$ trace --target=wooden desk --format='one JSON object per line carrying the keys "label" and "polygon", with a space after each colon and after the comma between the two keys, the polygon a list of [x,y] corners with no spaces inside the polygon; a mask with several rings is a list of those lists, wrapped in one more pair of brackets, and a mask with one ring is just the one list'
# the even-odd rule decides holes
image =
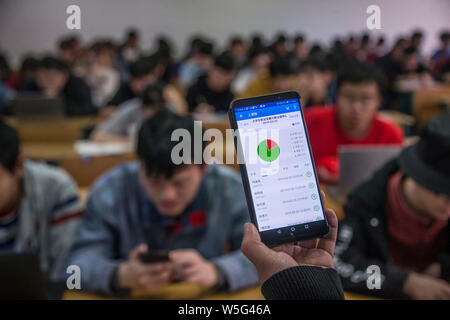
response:
{"label": "wooden desk", "polygon": [[[179,283],[169,285],[158,290],[151,294],[144,294],[137,292],[132,294],[132,296],[124,299],[151,299],[174,300],[198,299],[201,300],[260,300],[264,299],[258,286],[241,290],[237,292],[231,293],[220,292],[212,293],[195,284]],[[63,296],[63,300],[94,300],[117,299],[123,299],[125,298],[113,298],[77,291],[66,291]]]}
{"label": "wooden desk", "polygon": [[450,87],[446,86],[440,86],[435,88],[429,89],[419,89],[414,92],[413,107],[413,113],[417,120],[418,128],[424,128],[430,118],[435,115],[440,114],[444,112],[449,109],[450,101]]}
{"label": "wooden desk", "polygon": [[26,142],[21,144],[21,149],[24,156],[26,158],[39,161],[48,161],[46,162],[54,161],[58,161],[64,158],[73,157],[78,156],[73,147],[73,143],[63,142],[46,143],[42,142]]}
{"label": "wooden desk", "polygon": [[60,167],[66,170],[74,179],[79,187],[88,187],[100,176],[123,162],[135,160],[136,158],[135,153],[124,153],[126,154],[117,155],[89,157],[82,157],[78,155],[70,157],[65,157],[59,160]]}
{"label": "wooden desk", "polygon": [[[96,295],[79,291],[66,291],[63,296],[63,300],[110,300],[133,299],[148,299],[171,300],[185,300],[189,299],[202,300],[265,300],[258,286],[245,289],[232,293],[219,292],[213,293],[209,293],[203,289],[196,285],[180,283],[181,284],[173,284],[158,290],[154,293],[145,295],[137,293],[127,298],[114,298]],[[345,296],[346,300],[377,300],[377,298],[345,292]]]}
{"label": "wooden desk", "polygon": [[82,130],[86,127],[93,126],[97,123],[97,119],[94,117],[82,117],[68,118],[63,120],[52,122],[21,122],[14,118],[9,117],[5,119],[10,125],[16,128],[20,137],[22,143],[31,142],[45,142],[72,143],[82,138]]}
{"label": "wooden desk", "polygon": [[73,143],[63,142],[46,143],[40,142],[25,142],[21,147],[24,157],[33,160],[57,163],[71,175],[77,183],[79,187],[88,187],[102,174],[123,162],[133,160],[137,157],[132,153],[127,153],[119,155],[87,157],[83,157],[78,154],[73,147]]}

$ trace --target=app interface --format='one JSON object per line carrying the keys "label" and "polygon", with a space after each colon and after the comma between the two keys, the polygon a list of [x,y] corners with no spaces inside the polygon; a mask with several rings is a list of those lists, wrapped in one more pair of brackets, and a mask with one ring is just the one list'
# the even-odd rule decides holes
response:
{"label": "app interface", "polygon": [[324,219],[320,198],[319,190],[315,179],[312,158],[309,152],[308,144],[298,99],[286,100],[235,108],[235,112],[242,155],[246,165],[249,182],[258,224],[259,231],[266,231],[320,220]]}

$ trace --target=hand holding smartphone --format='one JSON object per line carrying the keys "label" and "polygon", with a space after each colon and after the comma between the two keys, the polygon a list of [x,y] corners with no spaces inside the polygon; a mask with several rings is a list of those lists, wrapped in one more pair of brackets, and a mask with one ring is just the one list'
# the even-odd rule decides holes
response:
{"label": "hand holding smartphone", "polygon": [[261,239],[266,245],[271,246],[314,238],[322,237],[328,233],[329,228],[320,194],[320,190],[300,101],[300,97],[297,92],[290,91],[263,96],[234,100],[228,112],[231,125],[237,132],[235,141],[241,173],[251,218],[260,233]]}

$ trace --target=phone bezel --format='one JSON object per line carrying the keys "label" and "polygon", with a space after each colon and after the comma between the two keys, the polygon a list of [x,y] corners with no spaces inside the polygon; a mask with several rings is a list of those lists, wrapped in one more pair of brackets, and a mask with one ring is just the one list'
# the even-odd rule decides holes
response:
{"label": "phone bezel", "polygon": [[140,261],[144,263],[160,263],[169,262],[170,260],[169,255],[169,251],[151,251],[149,252],[145,252],[140,254],[139,257]]}
{"label": "phone bezel", "polygon": [[[259,231],[258,223],[255,210],[245,163],[240,163],[239,165],[247,202],[249,209],[251,220],[257,228],[263,242],[270,247],[282,244],[322,237],[329,233],[329,226],[324,209],[325,209],[322,197],[319,196],[322,208],[323,220],[275,229],[264,231]],[[305,131],[309,154],[313,165],[313,169],[317,192],[320,196],[320,189],[317,175],[309,139],[308,131],[304,117],[300,100],[300,95],[295,91],[288,91],[255,97],[233,100],[228,111],[229,118],[232,129],[237,130],[238,128],[235,113],[235,108],[248,106],[291,99],[297,99],[300,107],[300,112]],[[236,136],[234,139],[235,150],[239,153],[239,147]]]}

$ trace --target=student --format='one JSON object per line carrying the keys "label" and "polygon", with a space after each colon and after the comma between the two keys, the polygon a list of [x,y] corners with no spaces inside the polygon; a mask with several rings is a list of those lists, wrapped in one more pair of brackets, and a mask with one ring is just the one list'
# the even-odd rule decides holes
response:
{"label": "student", "polygon": [[80,39],[75,35],[70,35],[60,40],[58,44],[58,57],[68,65],[72,70],[79,64],[83,54],[83,50]]}
{"label": "student", "polygon": [[92,96],[93,105],[98,108],[104,107],[106,103],[111,100],[116,93],[120,85],[120,75],[113,64],[113,57],[105,41],[97,41],[86,51],[86,55],[84,67],[79,69],[79,75],[82,76],[90,88]]}
{"label": "student", "polygon": [[450,62],[450,32],[448,31],[444,31],[440,33],[440,41],[441,43],[440,48],[435,51],[431,57],[431,60],[433,68],[433,73],[438,76],[439,76],[443,67]]}
{"label": "student", "polygon": [[[434,299],[450,299],[450,249],[449,245],[450,193],[450,114],[431,118],[419,142],[403,150],[399,157],[389,162],[374,174],[372,178],[355,189],[344,208],[345,218],[340,224],[335,259],[336,270],[339,272],[346,290],[389,298]],[[379,267],[381,280],[379,289],[369,290],[366,284],[367,275],[366,270],[371,264]]]}
{"label": "student", "polygon": [[204,40],[197,38],[196,44],[193,43],[193,50],[190,55],[179,67],[178,76],[178,80],[179,86],[185,90],[194,84],[200,76],[205,74],[212,66],[214,62],[214,53],[213,55],[214,48],[213,44]]}
{"label": "student", "polygon": [[240,98],[250,97],[295,89],[296,82],[294,81],[293,72],[289,58],[276,58],[269,64],[269,69],[262,73],[252,82],[251,82],[247,88],[239,97]]}
{"label": "student", "polygon": [[134,62],[138,60],[140,52],[140,32],[136,29],[131,28],[127,30],[125,38],[122,44],[119,49],[119,61],[121,61],[121,64],[124,64],[125,68]]}
{"label": "student", "polygon": [[22,60],[20,70],[17,72],[12,74],[9,78],[7,82],[8,87],[17,90],[21,90],[28,82],[33,80],[36,76],[36,72],[39,62],[39,60],[32,56],[27,56]]}
{"label": "student", "polygon": [[232,57],[237,70],[240,70],[244,65],[246,61],[247,54],[248,48],[246,42],[239,36],[233,36],[230,40],[229,47],[226,53],[230,55]]}
{"label": "student", "polygon": [[160,110],[166,107],[166,103],[163,97],[163,92],[161,86],[157,85],[149,85],[143,92],[140,99],[133,99],[133,104],[129,103],[120,107],[117,111],[97,128],[91,135],[91,140],[107,142],[129,142],[133,141],[139,127],[142,122],[151,117]]}
{"label": "student", "polygon": [[22,91],[30,91],[42,93],[45,98],[62,98],[65,103],[65,110],[67,115],[72,116],[91,114],[95,112],[92,106],[91,95],[90,90],[86,83],[80,78],[72,74],[66,64],[61,60],[50,56],[46,56],[40,60],[36,74],[36,78],[32,80],[22,88]]}
{"label": "student", "polygon": [[65,273],[64,262],[76,228],[84,211],[81,203],[78,197],[76,184],[66,172],[58,168],[24,159],[20,153],[20,146],[18,134],[13,128],[0,121],[0,253],[13,252],[19,253],[24,252],[38,255],[41,268],[51,282],[59,282],[66,279],[61,276]]}
{"label": "student", "polygon": [[297,69],[301,62],[305,60],[307,58],[309,51],[308,45],[306,41],[305,37],[303,34],[299,34],[295,37],[294,42],[294,46],[292,52],[292,58],[291,56],[292,64],[294,69]]}
{"label": "student", "polygon": [[402,144],[403,134],[400,128],[376,114],[381,102],[380,74],[374,67],[360,63],[347,64],[339,73],[337,80],[337,105],[330,108],[318,107],[312,107],[306,110],[304,114],[308,129],[313,155],[317,168],[319,178],[322,182],[335,183],[339,175],[339,163],[337,151],[339,145]]}
{"label": "student", "polygon": [[269,53],[267,49],[261,46],[258,46],[249,48],[248,59],[248,66],[244,67],[237,75],[232,84],[232,92],[237,95],[238,95],[244,92],[251,82],[255,80],[260,74],[266,70],[269,65],[270,61],[270,57]]}
{"label": "student", "polygon": [[434,83],[429,70],[420,62],[420,58],[419,53],[415,47],[411,46],[404,50],[401,65],[398,71],[394,76],[393,89],[399,93],[404,92],[413,92],[414,90],[432,87]]}
{"label": "student", "polygon": [[259,280],[262,285],[261,290],[266,299],[287,300],[344,300],[344,294],[339,277],[333,266],[333,260],[338,223],[335,213],[331,210],[327,210],[326,213],[330,228],[328,235],[316,242],[316,239],[299,242],[295,244],[288,244],[277,246],[271,249],[266,246],[261,240],[257,228],[251,223],[245,223],[244,228],[245,232],[242,244],[242,251],[256,267]]}
{"label": "student", "polygon": [[160,80],[163,71],[160,65],[160,60],[158,55],[154,55],[147,57],[143,57],[131,64],[130,69],[131,77],[129,81],[121,84],[115,95],[109,103],[107,107],[102,108],[103,115],[107,117],[114,113],[118,109],[125,109],[125,106],[129,107],[134,106],[135,109],[140,96],[145,88],[150,85],[156,85],[162,88],[164,97],[172,109],[176,112],[181,114],[186,112],[187,107],[185,100],[174,86],[170,84],[167,84]]}
{"label": "student", "polygon": [[[139,161],[123,164],[106,174],[95,183],[88,198],[86,214],[72,247],[68,263],[81,266],[81,286],[84,290],[106,294],[130,293],[133,289],[150,292],[175,280],[198,284],[209,289],[226,289],[232,291],[257,283],[256,270],[240,251],[243,232],[243,224],[248,221],[249,215],[241,180],[238,174],[229,167],[193,163],[195,146],[188,146],[186,163],[174,164],[172,157],[172,148],[180,142],[171,140],[172,132],[185,129],[193,138],[194,122],[191,116],[177,116],[165,110],[143,123],[138,135],[137,154]],[[140,253],[169,250],[170,261],[151,264],[142,263],[139,258]]]}
{"label": "student", "polygon": [[189,111],[201,113],[226,112],[234,96],[230,88],[231,83],[235,75],[235,70],[233,58],[229,55],[226,54],[216,57],[214,65],[205,76],[201,76],[193,86],[189,88],[186,99],[189,107]]}
{"label": "student", "polygon": [[158,78],[158,75],[156,71],[157,64],[157,60],[153,58],[145,58],[143,57],[134,62],[130,66],[130,78],[127,82],[123,82],[118,89],[114,96],[107,104],[109,106],[116,107],[125,102],[134,98],[139,97],[145,87],[156,82]]}
{"label": "student", "polygon": [[333,79],[333,74],[325,61],[318,58],[310,58],[300,63],[298,70],[298,74],[299,92],[302,99],[302,106],[305,108],[316,105],[328,105],[333,103],[333,99],[332,92],[328,90]]}
{"label": "student", "polygon": [[274,42],[272,43],[271,48],[273,55],[277,58],[288,58],[289,56],[289,46],[288,39],[285,33],[281,32],[277,36]]}

